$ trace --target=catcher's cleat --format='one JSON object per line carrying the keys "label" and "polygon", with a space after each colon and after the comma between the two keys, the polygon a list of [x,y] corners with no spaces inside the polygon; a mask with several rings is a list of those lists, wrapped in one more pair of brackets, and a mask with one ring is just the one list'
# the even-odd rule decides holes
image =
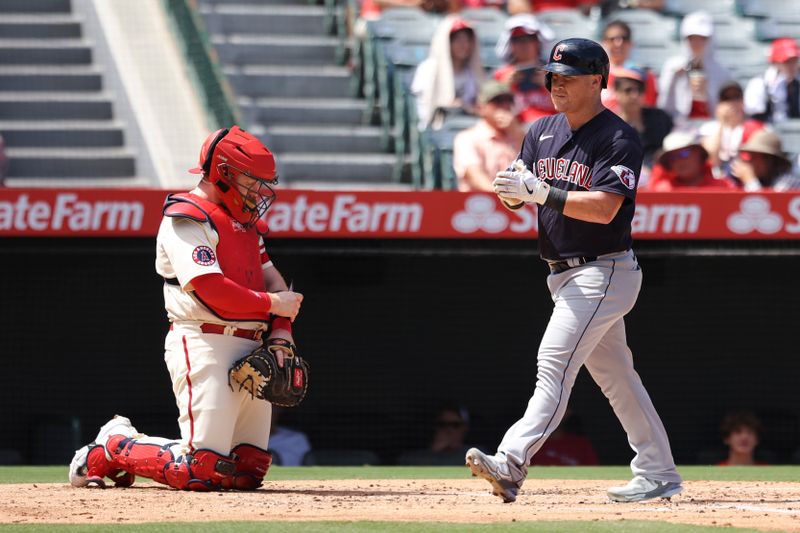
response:
{"label": "catcher's cleat", "polygon": [[519,490],[523,483],[525,478],[524,474],[519,472],[517,468],[508,463],[506,456],[500,453],[493,456],[488,456],[476,448],[471,448],[466,455],[466,464],[471,470],[473,475],[487,480],[493,487],[493,495],[500,497],[504,503],[510,503],[515,501]]}
{"label": "catcher's cleat", "polygon": [[650,500],[657,498],[668,499],[682,492],[683,488],[681,483],[653,480],[647,478],[643,476],[635,476],[627,485],[623,486],[609,488],[607,493],[610,500],[618,502],[634,502]]}
{"label": "catcher's cleat", "polygon": [[114,435],[121,435],[128,439],[140,435],[131,424],[129,419],[116,414],[112,419],[102,426],[94,441],[76,451],[69,468],[69,479],[72,486],[77,487],[94,487],[105,488],[106,484],[103,478],[108,477],[114,482],[115,486],[127,487],[132,485],[135,479],[134,475],[112,467],[112,458],[106,449],[109,439]]}

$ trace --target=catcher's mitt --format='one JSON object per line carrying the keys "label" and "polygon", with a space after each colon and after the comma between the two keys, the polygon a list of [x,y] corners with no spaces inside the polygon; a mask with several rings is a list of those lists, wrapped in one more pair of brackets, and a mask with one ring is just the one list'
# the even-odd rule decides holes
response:
{"label": "catcher's mitt", "polygon": [[[282,407],[295,407],[304,399],[308,388],[309,364],[299,356],[296,346],[287,340],[279,338],[275,338],[266,341],[263,345],[236,362],[229,371],[229,384],[233,390],[231,381],[235,382],[240,390],[245,389],[252,397],[265,400]],[[288,354],[284,359],[284,368],[278,366],[277,357],[275,353],[279,348]]]}

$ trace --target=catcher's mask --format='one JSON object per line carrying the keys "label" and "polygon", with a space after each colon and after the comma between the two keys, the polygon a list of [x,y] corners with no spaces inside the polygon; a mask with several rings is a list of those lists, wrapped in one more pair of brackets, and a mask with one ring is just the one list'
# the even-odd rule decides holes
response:
{"label": "catcher's mask", "polygon": [[276,193],[272,188],[278,181],[274,156],[256,137],[237,126],[233,126],[229,129],[220,129],[208,136],[201,147],[198,167],[188,171],[192,173],[201,174],[216,187],[223,204],[236,220],[246,226],[251,226],[262,217],[276,197]]}

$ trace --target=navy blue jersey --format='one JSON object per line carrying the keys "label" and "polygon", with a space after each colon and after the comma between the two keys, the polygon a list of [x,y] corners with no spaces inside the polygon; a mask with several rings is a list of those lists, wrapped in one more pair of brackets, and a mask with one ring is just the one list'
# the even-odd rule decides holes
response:
{"label": "navy blue jersey", "polygon": [[546,206],[538,206],[540,252],[543,259],[557,260],[580,256],[597,256],[629,249],[632,245],[631,224],[635,208],[636,189],[642,164],[643,153],[637,132],[614,113],[606,109],[575,131],[571,130],[564,113],[540,118],[529,130],[523,142],[520,157],[537,177],[545,179],[550,186],[569,191],[603,191],[623,195],[625,198],[617,214],[609,224],[592,223],[568,217]]}

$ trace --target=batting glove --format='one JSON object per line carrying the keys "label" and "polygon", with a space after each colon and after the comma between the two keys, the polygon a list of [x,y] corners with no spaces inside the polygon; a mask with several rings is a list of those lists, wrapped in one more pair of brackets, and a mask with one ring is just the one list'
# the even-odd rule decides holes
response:
{"label": "batting glove", "polygon": [[517,204],[521,202],[534,202],[538,204],[544,204],[549,194],[550,187],[546,182],[535,177],[525,166],[522,162],[518,160],[512,166],[516,169],[511,171],[502,171],[497,173],[493,185],[494,192],[507,204]]}

